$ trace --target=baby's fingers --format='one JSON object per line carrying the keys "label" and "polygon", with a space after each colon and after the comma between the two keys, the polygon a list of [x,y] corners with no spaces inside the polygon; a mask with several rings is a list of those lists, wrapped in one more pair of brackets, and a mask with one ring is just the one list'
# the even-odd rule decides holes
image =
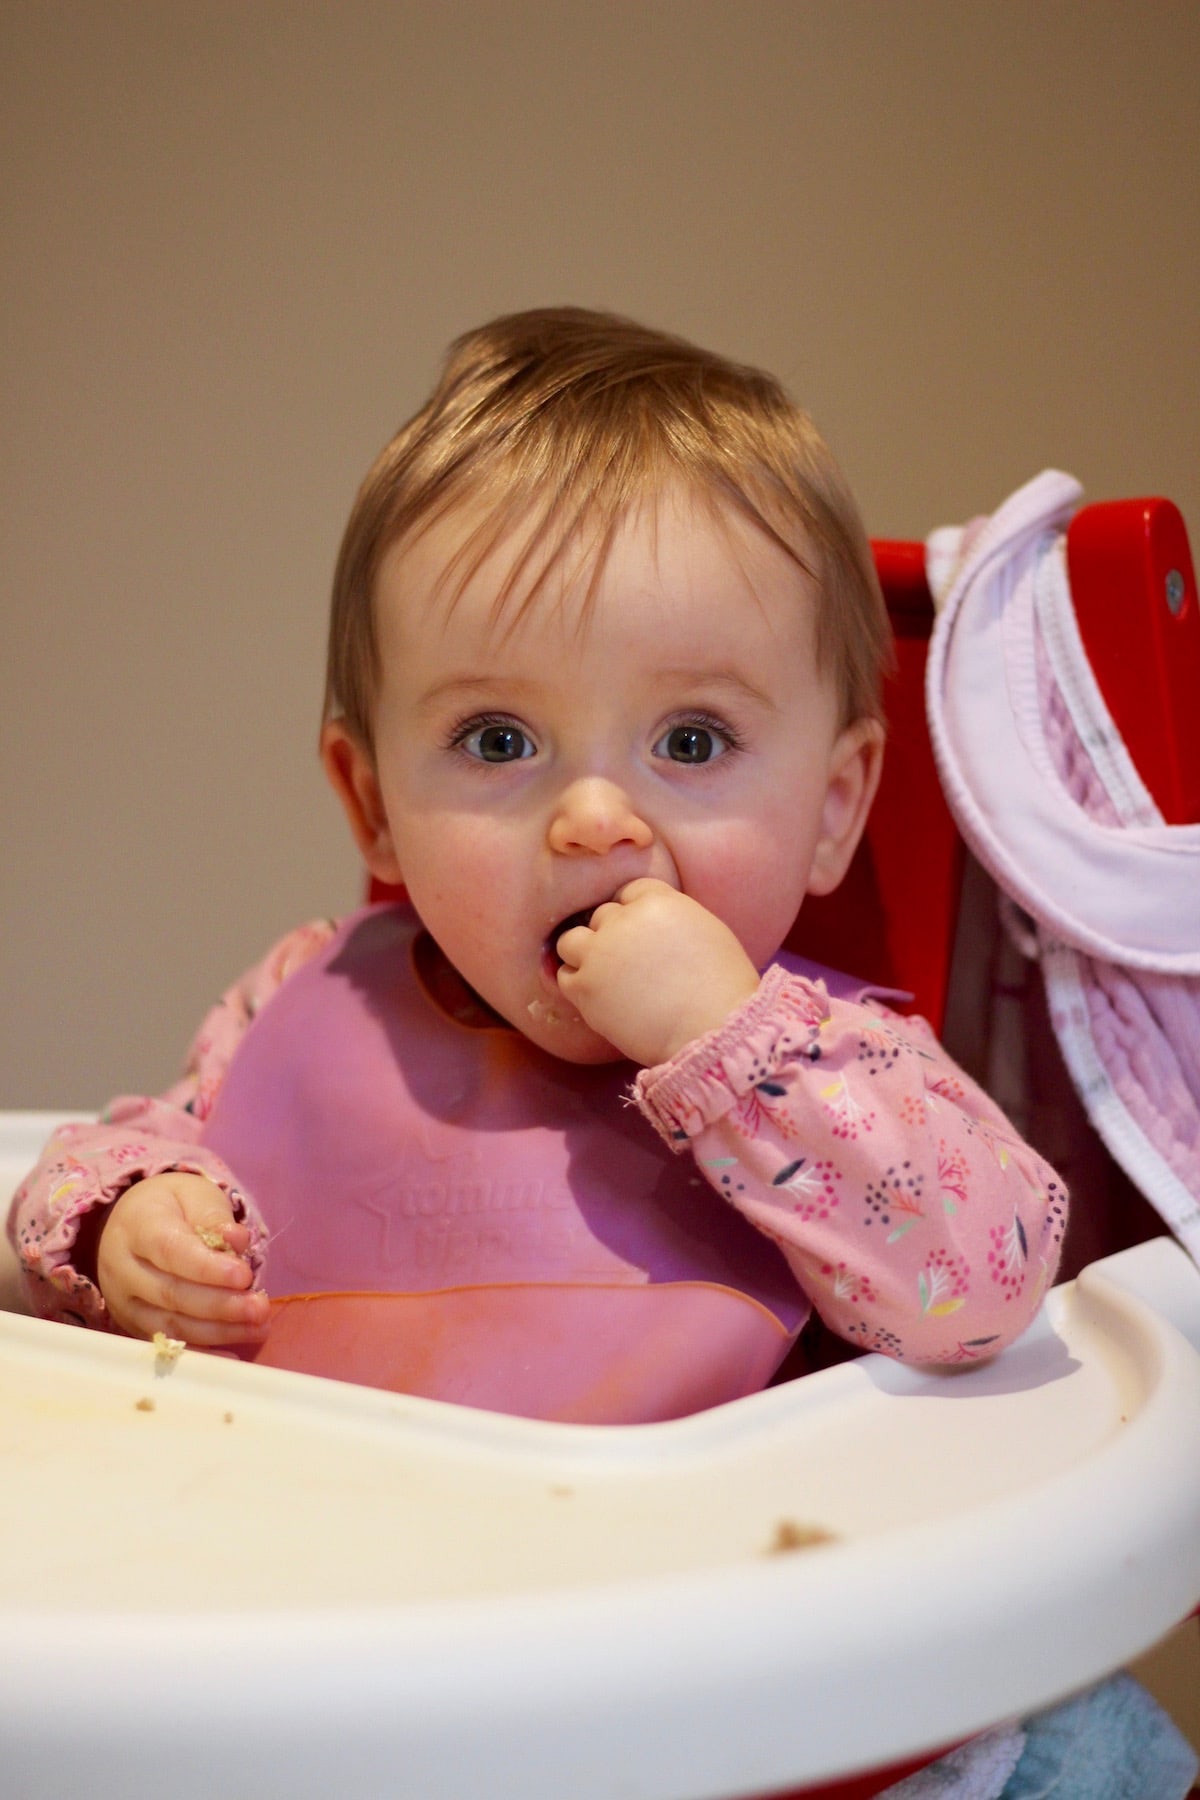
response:
{"label": "baby's fingers", "polygon": [[269,1301],[265,1293],[231,1293],[173,1277],[147,1266],[142,1267],[137,1292],[129,1295],[125,1303],[125,1328],[148,1338],[159,1332],[197,1346],[215,1347],[262,1341],[269,1316]]}
{"label": "baby's fingers", "polygon": [[230,1252],[239,1257],[244,1256],[250,1247],[251,1233],[248,1226],[235,1223],[227,1223],[222,1227],[223,1247],[212,1242],[212,1227],[202,1228],[197,1226],[197,1233],[208,1247],[224,1252]]}
{"label": "baby's fingers", "polygon": [[[235,1285],[234,1271],[245,1271],[248,1279],[250,1271],[243,1259],[249,1248],[251,1237],[249,1227],[226,1219],[212,1218],[187,1226],[188,1235],[178,1240],[176,1248],[189,1266],[180,1273],[190,1273],[194,1278],[212,1281],[220,1285]],[[222,1264],[216,1265],[206,1258],[202,1264],[196,1260],[195,1251],[197,1243],[206,1251],[224,1259]]]}
{"label": "baby's fingers", "polygon": [[182,1221],[166,1219],[155,1231],[146,1233],[138,1246],[141,1259],[164,1276],[187,1284],[214,1290],[219,1293],[242,1292],[251,1286],[253,1274],[246,1261],[231,1249],[220,1250],[210,1246],[210,1239]]}
{"label": "baby's fingers", "polygon": [[189,1175],[167,1176],[175,1205],[154,1210],[142,1221],[135,1248],[142,1260],[168,1275],[223,1290],[249,1288],[254,1275],[243,1258],[249,1243],[249,1228],[234,1222],[230,1203],[222,1190],[205,1178]]}
{"label": "baby's fingers", "polygon": [[569,970],[577,970],[593,941],[593,934],[589,926],[575,926],[564,933],[556,940],[555,948],[562,965]]}

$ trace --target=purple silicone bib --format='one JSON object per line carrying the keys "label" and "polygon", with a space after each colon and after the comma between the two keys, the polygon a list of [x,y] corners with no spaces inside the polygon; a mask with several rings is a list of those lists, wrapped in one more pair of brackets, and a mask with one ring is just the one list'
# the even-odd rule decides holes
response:
{"label": "purple silicone bib", "polygon": [[346,921],[323,951],[290,978],[247,1030],[203,1134],[261,1209],[269,1234],[267,1285],[273,1301],[272,1329],[258,1361],[443,1399],[538,1417],[610,1422],[670,1418],[760,1389],[770,1379],[807,1314],[806,1304],[778,1250],[717,1198],[687,1155],[672,1156],[625,1097],[633,1072],[629,1064],[587,1067],[557,1061],[507,1027],[460,1024],[435,1005],[415,972],[414,947],[423,929],[410,908],[370,907]]}

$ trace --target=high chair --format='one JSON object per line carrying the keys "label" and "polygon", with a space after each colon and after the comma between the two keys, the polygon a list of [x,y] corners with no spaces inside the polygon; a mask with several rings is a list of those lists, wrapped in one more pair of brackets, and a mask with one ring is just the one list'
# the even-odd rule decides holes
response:
{"label": "high chair", "polygon": [[[166,1364],[152,1346],[0,1315],[1,1489],[17,1509],[0,1560],[0,1755],[21,1795],[402,1794],[433,1800],[508,1793],[526,1800],[718,1800],[752,1795],[864,1800],[990,1724],[1049,1704],[1138,1656],[1200,1602],[1200,1272],[1136,1207],[1018,1343],[992,1364],[932,1376],[868,1355],[689,1419],[633,1428],[542,1425],[190,1354]],[[921,545],[874,545],[897,641],[884,784],[856,862],[838,895],[806,904],[792,947],[905,990],[938,1029],[947,1015],[965,853],[939,787],[924,721],[922,679],[932,614]],[[1168,501],[1084,507],[1067,538],[1073,596],[1089,658],[1134,760],[1169,823],[1200,821],[1200,614],[1183,521]],[[0,1118],[0,1193],[12,1190],[53,1122],[47,1115]],[[53,1546],[53,1580],[43,1584],[27,1563]]]}

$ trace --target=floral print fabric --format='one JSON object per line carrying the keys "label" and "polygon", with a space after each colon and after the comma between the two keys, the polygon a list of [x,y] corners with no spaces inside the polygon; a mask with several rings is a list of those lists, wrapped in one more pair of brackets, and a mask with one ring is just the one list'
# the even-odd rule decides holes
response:
{"label": "floral print fabric", "polygon": [[995,1104],[950,1061],[924,1020],[895,1014],[877,1003],[830,999],[823,986],[773,965],[756,995],[718,1031],[688,1047],[672,1064],[642,1072],[635,1085],[636,1100],[674,1150],[690,1149],[703,1175],[777,1245],[828,1327],[855,1344],[911,1362],[953,1363],[991,1355],[1027,1326],[1057,1269],[1066,1215],[1066,1195],[1054,1172],[1023,1142]]}

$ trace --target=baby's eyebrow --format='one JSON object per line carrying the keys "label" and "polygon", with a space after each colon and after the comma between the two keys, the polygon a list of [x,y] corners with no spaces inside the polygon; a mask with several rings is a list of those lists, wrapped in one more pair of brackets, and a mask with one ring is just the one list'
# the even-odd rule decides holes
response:
{"label": "baby's eyebrow", "polygon": [[704,692],[726,693],[732,698],[748,699],[761,706],[774,707],[775,702],[769,693],[737,669],[691,665],[676,665],[655,672],[655,679],[665,689],[681,689]]}
{"label": "baby's eyebrow", "polygon": [[462,704],[481,703],[502,693],[506,701],[528,698],[536,689],[537,683],[519,678],[502,678],[492,674],[462,674],[447,677],[433,684],[417,698],[416,705],[419,711],[432,711],[450,702]]}

